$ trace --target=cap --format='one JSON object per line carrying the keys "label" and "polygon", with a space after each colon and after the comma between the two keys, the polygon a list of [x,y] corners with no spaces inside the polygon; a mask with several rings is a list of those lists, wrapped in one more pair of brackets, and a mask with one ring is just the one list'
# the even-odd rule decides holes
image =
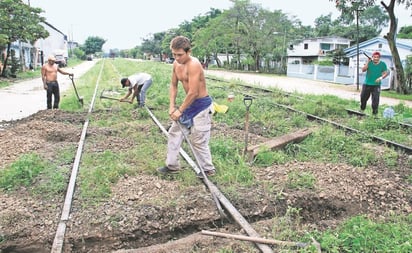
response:
{"label": "cap", "polygon": [[380,57],[381,56],[380,52],[376,51],[374,52],[373,52],[372,56],[378,55],[376,56]]}
{"label": "cap", "polygon": [[56,61],[55,57],[53,55],[49,55],[48,58],[48,60],[55,61]]}
{"label": "cap", "polygon": [[122,88],[124,88],[128,79],[126,78],[122,78],[121,80]]}

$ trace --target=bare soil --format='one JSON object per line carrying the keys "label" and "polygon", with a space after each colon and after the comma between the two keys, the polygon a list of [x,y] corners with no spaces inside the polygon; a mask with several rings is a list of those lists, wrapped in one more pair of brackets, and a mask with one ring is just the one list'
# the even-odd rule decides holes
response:
{"label": "bare soil", "polygon": [[[71,217],[67,228],[64,252],[216,252],[223,248],[230,249],[234,252],[260,252],[249,243],[207,236],[198,233],[203,229],[220,231],[237,234],[244,234],[232,220],[221,220],[210,194],[202,184],[187,188],[182,188],[177,181],[153,175],[126,176],[113,186],[113,194],[111,198],[97,206],[89,206],[74,199]],[[399,167],[389,169],[382,163],[376,166],[361,169],[343,164],[332,164],[312,162],[295,162],[284,165],[277,165],[263,168],[251,167],[259,183],[252,187],[235,189],[238,194],[227,196],[261,236],[273,239],[274,228],[278,227],[279,221],[275,216],[282,217],[290,207],[299,208],[301,218],[297,230],[305,228],[322,230],[336,227],[343,219],[356,215],[363,214],[373,217],[385,216],[389,213],[412,213],[412,186],[408,184],[405,177],[411,173],[406,161],[409,157],[404,157],[399,160]],[[50,252],[64,199],[64,193],[51,199],[31,194],[30,189],[22,188],[15,192],[0,192],[0,238],[5,239],[0,245],[0,252]],[[53,162],[60,148],[77,145],[85,115],[80,113],[71,113],[58,110],[48,111],[44,110],[18,121],[3,122],[0,131],[0,169],[11,163],[21,155],[30,151],[35,152]],[[96,149],[109,150],[120,150],[125,148],[126,140],[114,136],[109,128],[91,128],[89,134],[101,134],[107,137],[94,145]],[[288,173],[293,171],[310,172],[316,177],[315,189],[291,189],[288,185]],[[229,128],[221,124],[214,124],[212,134],[229,135],[242,141],[242,130]],[[266,141],[261,137],[252,133],[249,140],[252,144]],[[174,206],[161,204],[172,199],[176,202]],[[59,166],[70,169],[73,164],[60,164]],[[277,186],[273,189],[265,187],[269,182]]]}

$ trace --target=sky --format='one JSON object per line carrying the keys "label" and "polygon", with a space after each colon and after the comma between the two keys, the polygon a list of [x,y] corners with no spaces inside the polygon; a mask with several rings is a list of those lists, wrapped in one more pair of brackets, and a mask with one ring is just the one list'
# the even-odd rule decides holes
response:
{"label": "sky", "polygon": [[[230,9],[234,4],[228,0],[150,0],[146,1],[132,0],[103,1],[83,0],[22,0],[34,7],[41,7],[44,11],[41,15],[45,17],[46,21],[67,35],[70,40],[83,44],[89,36],[96,36],[107,40],[103,47],[106,52],[110,49],[129,49],[141,44],[142,38],[146,38],[151,34],[167,31],[172,28],[176,28],[184,21],[191,21],[194,17],[206,14],[212,8],[223,10]],[[317,17],[331,13],[333,20],[339,16],[334,3],[327,0],[251,0],[251,2],[261,4],[263,8],[273,11],[279,10],[302,21],[303,25],[309,25],[314,26],[314,22]],[[396,6],[395,12],[399,18],[399,27],[411,24],[411,11],[404,10],[404,6]]]}

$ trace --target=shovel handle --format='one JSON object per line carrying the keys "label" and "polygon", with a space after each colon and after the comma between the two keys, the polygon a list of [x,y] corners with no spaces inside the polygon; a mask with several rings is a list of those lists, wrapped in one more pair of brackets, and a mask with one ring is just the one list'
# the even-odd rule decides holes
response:
{"label": "shovel handle", "polygon": [[247,111],[249,111],[249,109],[253,102],[253,100],[251,96],[248,95],[244,97],[243,101],[246,107]]}
{"label": "shovel handle", "polygon": [[371,57],[364,52],[363,53],[370,61],[371,59]]}

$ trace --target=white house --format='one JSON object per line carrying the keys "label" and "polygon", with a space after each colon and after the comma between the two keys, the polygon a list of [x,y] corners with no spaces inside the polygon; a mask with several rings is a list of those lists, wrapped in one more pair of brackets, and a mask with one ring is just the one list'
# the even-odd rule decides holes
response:
{"label": "white house", "polygon": [[[66,60],[68,56],[67,40],[67,36],[59,30],[50,24],[46,22],[42,23],[45,28],[49,33],[49,35],[47,38],[38,40],[32,45],[26,42],[16,41],[11,44],[11,49],[15,51],[15,56],[20,59],[23,64],[25,68],[33,67],[35,68],[41,66],[50,54],[54,54],[57,52],[62,52]],[[34,66],[31,65],[34,63]]]}
{"label": "white house", "polygon": [[62,32],[49,23],[45,22],[44,25],[45,29],[49,32],[49,36],[44,39],[40,39],[35,42],[33,46],[36,50],[35,49],[34,61],[38,67],[42,65],[47,57],[52,54],[56,54],[56,52],[62,52],[67,62],[68,54],[68,43],[67,36]]}
{"label": "white house", "polygon": [[291,45],[287,50],[288,64],[311,64],[315,61],[321,61],[325,59],[327,52],[339,49],[344,49],[350,47],[350,39],[339,37],[320,37],[316,38],[311,38],[303,40],[302,42],[296,45]]}
{"label": "white house", "polygon": [[[375,38],[359,43],[359,79],[361,84],[365,77],[365,73],[362,73],[360,68],[366,63],[367,59],[366,55],[371,56],[373,52],[378,51],[381,55],[381,60],[385,62],[389,69],[393,69],[394,65],[391,52],[388,43],[386,39],[382,37],[375,37]],[[412,56],[412,39],[396,39],[396,46],[401,60],[404,65],[406,61],[407,56]],[[349,59],[349,72],[350,76],[356,79],[357,57],[357,49],[356,45],[351,47],[344,50],[345,54]],[[382,88],[390,88],[390,81],[394,72],[391,72],[389,78],[384,79],[382,83]]]}
{"label": "white house", "polygon": [[[359,79],[357,79],[357,46],[348,47],[350,40],[341,38],[330,39],[325,41],[319,38],[305,40],[297,46],[293,46],[292,50],[288,49],[288,59],[287,76],[326,81],[343,84],[358,84],[362,84],[366,75],[359,68]],[[374,51],[379,51],[381,54],[381,60],[385,62],[389,69],[394,67],[392,57],[387,40],[381,37],[377,37],[366,41],[359,43],[359,67],[363,66],[368,58],[364,54],[371,56]],[[341,64],[333,66],[319,66],[312,63],[315,61],[320,61],[325,58],[325,52],[338,48],[342,48],[345,54],[349,59],[349,66]],[[412,39],[396,39],[396,45],[402,62],[405,62],[407,56],[412,54]],[[390,89],[390,81],[394,72],[391,72],[389,78],[385,78],[382,82],[382,89]],[[330,45],[324,45],[331,41]],[[336,44],[332,43],[334,40]]]}

